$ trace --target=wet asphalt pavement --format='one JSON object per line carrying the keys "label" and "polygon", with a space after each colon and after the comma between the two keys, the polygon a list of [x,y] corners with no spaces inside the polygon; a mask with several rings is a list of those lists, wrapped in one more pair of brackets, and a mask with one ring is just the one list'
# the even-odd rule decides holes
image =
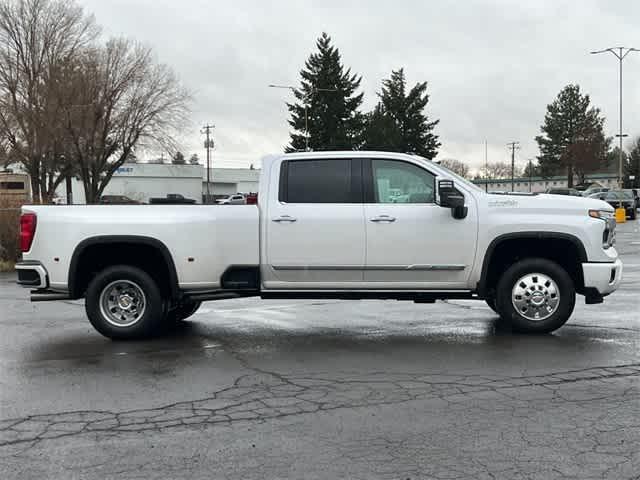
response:
{"label": "wet asphalt pavement", "polygon": [[112,342],[98,335],[86,320],[82,302],[28,303],[28,292],[14,285],[12,274],[0,278],[0,479],[58,478],[71,479],[151,478],[172,479],[353,478],[432,479],[639,479],[640,471],[640,223],[631,221],[619,227],[617,247],[626,266],[622,288],[600,305],[586,306],[580,296],[571,322],[551,336],[524,336],[511,333],[482,302],[454,301],[425,305],[392,301],[265,301],[245,299],[206,303],[187,325],[169,337],[143,342]]}

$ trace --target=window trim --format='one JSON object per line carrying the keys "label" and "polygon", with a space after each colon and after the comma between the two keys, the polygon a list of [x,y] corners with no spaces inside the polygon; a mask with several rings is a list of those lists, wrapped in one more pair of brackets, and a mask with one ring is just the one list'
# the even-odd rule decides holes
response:
{"label": "window trim", "polygon": [[[387,205],[437,205],[436,199],[437,191],[437,181],[438,175],[430,170],[420,165],[403,159],[387,158],[367,158],[362,160],[363,186],[364,204]],[[434,177],[434,202],[409,203],[380,203],[376,201],[374,183],[372,161],[378,160],[404,163],[425,171]]]}
{"label": "window trim", "polygon": [[[281,204],[302,205],[350,205],[363,203],[363,187],[362,158],[341,158],[310,158],[290,159],[284,160],[280,163],[280,167],[278,189],[278,200]],[[288,175],[289,171],[288,167],[290,162],[314,162],[329,161],[329,160],[349,162],[350,166],[351,193],[349,202],[289,202]]]}

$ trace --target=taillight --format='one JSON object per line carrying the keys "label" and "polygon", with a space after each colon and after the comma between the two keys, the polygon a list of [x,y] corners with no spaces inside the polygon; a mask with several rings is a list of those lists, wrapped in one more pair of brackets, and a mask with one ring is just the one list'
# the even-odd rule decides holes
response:
{"label": "taillight", "polygon": [[30,250],[35,234],[37,221],[37,217],[35,213],[23,213],[20,218],[20,243],[22,252],[27,252]]}

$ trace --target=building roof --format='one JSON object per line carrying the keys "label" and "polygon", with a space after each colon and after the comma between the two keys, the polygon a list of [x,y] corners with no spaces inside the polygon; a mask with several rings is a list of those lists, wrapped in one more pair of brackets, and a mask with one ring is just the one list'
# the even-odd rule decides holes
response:
{"label": "building roof", "polygon": [[[557,176],[543,177],[539,176],[529,177],[518,177],[514,178],[514,182],[558,181],[567,180],[567,175],[555,175]],[[617,179],[617,174],[608,172],[603,173],[585,174],[585,180],[615,179]],[[511,183],[512,179],[510,177],[506,178],[484,179],[473,179],[472,182],[476,184],[495,183]]]}

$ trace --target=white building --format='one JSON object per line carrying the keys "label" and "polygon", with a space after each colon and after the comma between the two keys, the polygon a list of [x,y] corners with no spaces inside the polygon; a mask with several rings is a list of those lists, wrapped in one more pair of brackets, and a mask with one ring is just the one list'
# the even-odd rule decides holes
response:
{"label": "white building", "polygon": [[[260,169],[254,169],[216,168],[211,168],[209,182],[211,196],[229,195],[237,193],[245,193],[258,192]],[[203,177],[202,188],[203,196],[207,191],[207,186],[206,169],[203,169]]]}
{"label": "white building", "polygon": [[[138,163],[126,163],[116,171],[104,191],[102,195],[124,195],[134,200],[146,203],[153,197],[164,197],[170,193],[180,194],[187,198],[195,199],[197,203],[202,203],[202,179],[203,169],[202,165],[193,165],[187,164],[183,165]],[[78,180],[72,181],[73,203],[78,204],[86,203],[82,182]],[[64,181],[57,190],[58,198],[66,198]]]}
{"label": "white building", "polygon": [[[523,177],[515,178],[513,182],[513,189],[511,178],[503,179],[474,179],[473,183],[484,189],[490,191],[495,191],[506,192],[510,191],[521,192],[543,192],[549,188],[566,188],[568,184],[566,175],[564,176],[555,176],[547,178],[537,177]],[[585,182],[590,183],[596,183],[603,187],[616,188],[618,183],[616,174],[612,173],[602,173],[600,174],[589,174],[585,176]],[[578,178],[574,178],[574,185],[578,183]]]}
{"label": "white building", "polygon": [[[123,195],[140,202],[148,203],[150,198],[159,197],[164,197],[168,194],[180,194],[187,198],[195,199],[197,203],[202,203],[206,191],[206,169],[201,165],[183,164],[185,165],[141,163],[127,163],[118,168],[102,195]],[[258,192],[260,169],[210,168],[210,194],[214,198],[240,192],[243,193]],[[72,183],[73,200],[75,204],[86,204],[83,186],[81,181],[74,179]],[[64,181],[58,188],[56,192],[60,199],[66,199],[66,191]]]}

